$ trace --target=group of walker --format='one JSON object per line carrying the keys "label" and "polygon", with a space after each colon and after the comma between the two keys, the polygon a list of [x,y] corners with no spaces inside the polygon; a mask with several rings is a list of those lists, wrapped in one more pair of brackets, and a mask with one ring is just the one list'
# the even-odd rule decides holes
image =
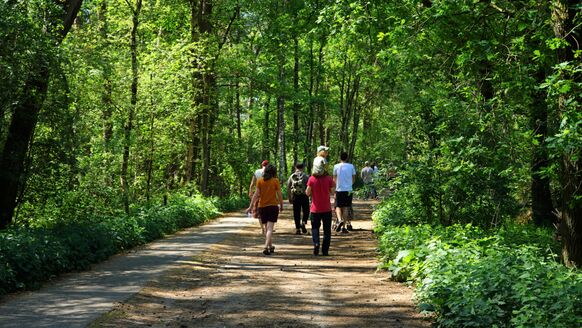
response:
{"label": "group of walker", "polygon": [[[334,196],[335,202],[336,223],[334,227],[337,232],[349,233],[353,228],[351,224],[352,212],[353,185],[356,177],[356,171],[354,166],[347,162],[348,155],[345,151],[340,154],[340,162],[333,167],[332,177],[329,173],[329,165],[327,159],[329,147],[319,145],[310,177],[305,173],[303,163],[296,163],[294,172],[287,181],[287,188],[289,201],[293,206],[293,211],[296,234],[307,233],[306,224],[309,216],[311,220],[311,231],[313,243],[313,255],[320,255],[320,227],[323,226],[323,241],[321,245],[321,254],[325,256],[329,255],[332,227],[332,210],[330,198]],[[268,255],[272,254],[276,248],[272,243],[274,225],[277,221],[279,213],[283,211],[283,200],[280,183],[277,177],[276,168],[266,160],[262,162],[262,168],[255,171],[249,190],[250,204],[247,212],[259,220],[265,239],[263,254]]]}

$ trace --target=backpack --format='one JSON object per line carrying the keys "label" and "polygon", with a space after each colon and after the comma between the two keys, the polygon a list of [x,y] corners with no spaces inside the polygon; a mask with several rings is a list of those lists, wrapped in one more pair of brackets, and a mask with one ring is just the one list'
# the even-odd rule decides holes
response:
{"label": "backpack", "polygon": [[305,194],[306,186],[305,186],[302,173],[293,173],[291,177],[291,186],[290,191],[295,195]]}

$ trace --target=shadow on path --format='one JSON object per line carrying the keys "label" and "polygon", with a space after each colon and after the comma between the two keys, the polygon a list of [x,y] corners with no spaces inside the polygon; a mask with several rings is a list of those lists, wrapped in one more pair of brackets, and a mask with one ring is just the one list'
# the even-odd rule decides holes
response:
{"label": "shadow on path", "polygon": [[37,291],[27,292],[8,296],[0,302],[0,327],[6,328],[15,327],[85,327],[91,322],[114,307],[116,303],[124,300],[137,293],[149,282],[160,276],[163,272],[181,265],[199,253],[237,233],[246,226],[252,223],[242,214],[231,213],[206,225],[185,230],[168,238],[157,241],[124,254],[117,255],[102,263],[93,266],[90,271],[66,274]]}
{"label": "shadow on path", "polygon": [[358,201],[355,208],[354,232],[347,234],[333,233],[329,257],[313,256],[310,235],[295,235],[289,207],[282,215],[276,227],[274,242],[277,248],[275,255],[265,256],[261,253],[264,240],[257,225],[248,226],[241,233],[236,234],[167,272],[134,296],[94,323],[95,327],[354,327],[429,327],[430,323],[422,318],[416,311],[411,299],[413,293],[406,286],[387,280],[387,272],[377,271],[376,242],[370,218],[373,203]]}

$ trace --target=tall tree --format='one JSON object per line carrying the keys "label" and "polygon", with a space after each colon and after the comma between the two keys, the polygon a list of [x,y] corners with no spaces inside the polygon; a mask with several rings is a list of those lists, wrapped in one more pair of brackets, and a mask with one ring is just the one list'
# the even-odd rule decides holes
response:
{"label": "tall tree", "polygon": [[558,49],[558,60],[562,68],[558,73],[561,81],[568,81],[576,87],[562,87],[558,99],[558,121],[563,123],[561,127],[560,181],[561,187],[561,200],[560,209],[561,215],[562,257],[566,265],[578,267],[582,266],[582,148],[579,143],[569,139],[564,130],[577,131],[571,124],[579,121],[581,117],[580,112],[581,99],[579,86],[582,86],[582,74],[574,68],[580,66],[579,60],[574,54],[580,52],[580,35],[578,22],[581,14],[579,1],[573,0],[556,0],[552,2],[553,7],[552,18],[555,36],[564,42]]}
{"label": "tall tree", "polygon": [[129,160],[131,144],[131,138],[134,122],[134,118],[137,105],[138,95],[138,83],[139,79],[138,64],[137,34],[139,26],[142,7],[142,0],[136,0],[135,4],[130,3],[130,0],[125,0],[132,13],[132,28],[130,36],[131,70],[132,74],[131,93],[131,98],[124,127],[124,133],[123,154],[120,178],[123,192],[123,198],[124,208],[127,214],[129,214],[130,193],[128,179]]}
{"label": "tall tree", "polygon": [[[19,190],[25,182],[25,161],[37,122],[39,113],[46,97],[50,75],[49,59],[44,52],[40,52],[31,67],[23,87],[22,97],[16,106],[14,110],[0,161],[0,183],[3,187],[0,192],[0,229],[4,228],[11,223],[15,208],[17,204],[17,198]],[[81,7],[82,0],[70,0],[66,1],[49,1],[47,20],[43,22],[44,26],[43,31],[51,46],[56,48],[67,35],[73,24]]]}

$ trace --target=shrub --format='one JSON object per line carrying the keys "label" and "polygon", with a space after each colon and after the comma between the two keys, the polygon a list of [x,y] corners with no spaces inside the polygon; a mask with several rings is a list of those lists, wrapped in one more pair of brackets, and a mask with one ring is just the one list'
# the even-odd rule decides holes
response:
{"label": "shrub", "polygon": [[131,216],[124,215],[113,217],[95,217],[77,218],[73,220],[51,220],[51,223],[34,227],[22,228],[13,228],[0,232],[0,295],[19,289],[34,288],[42,282],[64,272],[85,269],[91,264],[103,260],[116,253],[175,232],[180,229],[199,224],[219,214],[215,201],[199,197],[188,197],[176,195],[172,197],[168,206],[151,206],[134,209]]}
{"label": "shrub", "polygon": [[393,279],[415,284],[415,298],[421,310],[436,313],[436,326],[444,327],[582,327],[582,274],[567,268],[557,262],[555,253],[559,248],[550,231],[526,225],[509,224],[497,230],[488,230],[470,225],[455,225],[447,227],[426,224],[410,225],[402,224],[391,207],[383,204],[374,214],[383,266],[391,269]]}

